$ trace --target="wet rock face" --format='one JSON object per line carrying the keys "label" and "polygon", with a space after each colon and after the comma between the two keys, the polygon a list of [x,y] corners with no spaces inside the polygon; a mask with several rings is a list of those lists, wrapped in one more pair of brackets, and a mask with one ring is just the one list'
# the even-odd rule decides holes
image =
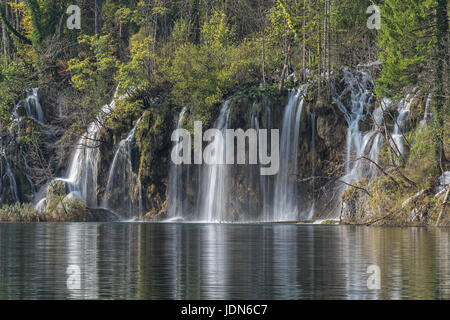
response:
{"label": "wet rock face", "polygon": [[[237,165],[231,166],[228,173],[229,181],[229,199],[228,208],[230,221],[257,220],[261,218],[264,213],[264,207],[270,208],[275,180],[275,176],[266,176],[261,180],[259,165]],[[262,96],[257,98],[241,97],[232,101],[230,116],[230,128],[247,130],[256,126],[252,121],[252,115],[257,121],[260,129],[280,129],[284,108],[288,100],[288,94],[285,93],[279,96]],[[261,183],[266,183],[266,198],[262,194],[262,188]],[[246,160],[249,156],[247,147],[246,154]]]}
{"label": "wet rock face", "polygon": [[[342,147],[345,141],[346,125],[344,116],[334,109],[330,101],[326,101],[319,104],[315,99],[306,102],[300,118],[300,132],[298,158],[298,187],[301,198],[299,210],[304,211],[309,210],[314,193],[325,185],[329,181],[317,179],[305,182],[300,180],[310,178],[314,174],[318,176],[334,172],[341,160]],[[177,114],[160,115],[150,112],[142,120],[136,131],[136,142],[138,147],[139,175],[142,185],[142,199],[147,218],[152,219],[166,212],[168,201],[168,176],[170,164],[170,153],[173,144],[170,139],[171,133],[177,122]],[[259,218],[265,206],[271,208],[276,176],[269,176],[265,182],[267,194],[266,198],[267,202],[263,203],[259,165],[236,165],[229,168],[228,175],[229,196],[227,198],[227,221],[237,221],[245,219],[255,220]],[[287,92],[279,96],[239,97],[233,99],[229,119],[229,128],[240,128],[244,130],[254,127],[254,119],[258,120],[259,128],[280,129],[288,96]],[[197,215],[199,196],[199,178],[201,174],[201,166],[184,167],[181,179],[184,181],[182,187],[183,200],[186,205],[185,217]],[[312,137],[313,124],[311,118],[312,111],[316,113],[315,153],[313,156]],[[189,123],[195,121],[187,113],[184,122]]]}
{"label": "wet rock face", "polygon": [[368,204],[370,200],[369,196],[361,190],[353,189],[348,190],[342,200],[341,207],[340,215],[340,219],[343,223],[352,224],[362,224],[371,220],[377,217],[376,213],[373,212]]}
{"label": "wet rock face", "polygon": [[322,115],[317,118],[317,124],[316,122],[317,130],[317,135],[322,141],[326,148],[334,148],[339,145],[342,145],[343,141],[345,137],[345,125],[341,122],[342,118],[334,114],[327,115]]}
{"label": "wet rock face", "polygon": [[0,137],[0,204],[11,204],[17,202],[23,203],[30,202],[33,198],[36,187],[35,186],[36,182],[34,173],[32,169],[36,162],[36,158],[30,152],[30,146],[36,147],[38,144],[43,156],[46,156],[46,149],[41,141],[41,137],[45,137],[42,133],[42,127],[36,122],[26,118],[12,120],[6,134]]}
{"label": "wet rock face", "polygon": [[172,118],[174,115],[167,112],[167,106],[161,106],[159,111],[154,110],[149,110],[142,119],[136,130],[136,140],[139,156],[136,156],[139,162],[139,177],[142,187],[141,193],[143,210],[146,217],[151,217],[161,215],[166,211],[167,205],[167,201],[166,197],[167,191],[168,176],[170,163],[170,153],[172,145],[171,136],[173,128],[172,123]]}

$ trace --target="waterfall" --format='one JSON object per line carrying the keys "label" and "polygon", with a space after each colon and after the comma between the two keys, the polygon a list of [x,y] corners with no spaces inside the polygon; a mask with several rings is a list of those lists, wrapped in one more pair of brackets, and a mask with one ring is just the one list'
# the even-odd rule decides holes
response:
{"label": "waterfall", "polygon": [[15,177],[11,169],[9,160],[5,157],[4,157],[6,164],[6,173],[5,173],[9,181],[10,189],[12,197],[15,203],[16,202],[20,202],[20,199],[16,181],[15,178]]}
{"label": "waterfall", "polygon": [[38,92],[38,88],[33,88],[31,94],[30,93],[26,99],[25,104],[25,105],[27,116],[36,119],[38,122],[43,123],[45,122],[44,114],[41,105],[39,101]]}
{"label": "waterfall", "polygon": [[212,150],[211,157],[214,164],[205,164],[202,169],[200,192],[201,195],[199,208],[200,220],[211,222],[223,222],[226,218],[226,213],[228,198],[228,167],[225,163],[225,153],[226,155],[225,144],[226,130],[229,124],[229,118],[231,107],[231,98],[222,105],[219,116],[213,127],[222,132],[223,140],[218,139],[211,142]]}
{"label": "waterfall", "polygon": [[430,124],[430,122],[432,118],[432,112],[430,112],[430,108],[433,96],[432,94],[429,94],[427,98],[425,106],[424,115],[423,119],[420,121],[420,125],[424,128],[426,127],[429,122]]}
{"label": "waterfall", "polygon": [[97,140],[100,127],[96,121],[95,121],[89,125],[87,131],[80,139],[70,162],[67,178],[59,179],[60,180],[66,182],[71,195],[75,198],[85,203],[86,205],[96,207],[97,205],[97,176],[98,144]]}
{"label": "waterfall", "polygon": [[[110,104],[103,106],[99,114],[93,122],[89,124],[86,132],[79,140],[70,160],[70,164],[66,178],[57,178],[53,181],[61,181],[65,183],[69,193],[67,197],[76,199],[83,202],[86,206],[97,207],[98,203],[97,198],[97,180],[98,168],[97,164],[98,158],[98,136],[103,123],[106,118],[112,111],[115,107],[117,99],[117,88],[113,100]],[[35,207],[41,210],[46,200],[40,199]]]}
{"label": "waterfall", "polygon": [[[272,201],[271,197],[270,197],[273,191],[272,188],[271,178],[267,176],[263,175],[259,175],[261,180],[260,182],[262,190],[263,206],[263,213],[264,221],[269,221],[270,219]],[[270,133],[269,129],[271,129],[272,123],[272,119],[271,108],[267,105],[265,109],[266,115],[266,120],[265,127]]]}
{"label": "waterfall", "polygon": [[[170,218],[183,217],[184,213],[182,193],[182,187],[183,165],[177,165],[172,162],[170,168],[169,174],[168,197],[169,195],[168,202],[169,200],[168,209],[168,217]],[[187,111],[187,107],[184,107],[181,112],[178,119],[177,129],[181,129],[184,116],[185,112]],[[180,153],[182,148],[182,144],[175,142],[175,151],[178,155]]]}
{"label": "waterfall", "polygon": [[373,97],[369,89],[373,86],[373,81],[367,73],[363,72],[355,72],[348,68],[343,69],[346,91],[350,91],[350,110],[347,109],[339,96],[334,91],[332,96],[334,100],[345,115],[348,126],[346,142],[346,156],[345,169],[346,177],[349,178],[346,182],[353,181],[358,178],[359,174],[357,171],[358,165],[356,160],[362,155],[369,139],[373,132],[368,133],[370,136],[363,136],[359,127],[359,122],[365,119],[365,108],[371,101]]}
{"label": "waterfall", "polygon": [[13,111],[13,119],[17,120],[26,115],[27,118],[33,119],[40,123],[45,123],[44,115],[41,104],[40,105],[38,93],[39,89],[34,87],[31,92],[29,92],[25,100],[21,102],[16,105]]}
{"label": "waterfall", "polygon": [[135,133],[138,126],[145,113],[136,121],[136,123],[125,139],[121,140],[115,153],[112,164],[110,168],[103,203],[103,207],[128,218],[142,215],[141,192],[141,186],[138,178],[133,169],[133,148],[135,144]]}
{"label": "waterfall", "polygon": [[404,135],[407,129],[410,112],[410,107],[413,99],[412,95],[408,94],[405,98],[400,100],[398,106],[398,115],[394,124],[394,128],[392,134],[391,134],[393,141],[392,145],[398,156],[403,155],[404,151]]}
{"label": "waterfall", "polygon": [[[372,116],[374,120],[374,127],[373,131],[368,134],[374,134],[374,139],[373,137],[372,145],[369,152],[368,157],[370,159],[376,163],[378,163],[378,157],[379,151],[382,145],[382,133],[379,131],[383,123],[383,115],[382,108],[378,106],[374,111]],[[373,178],[377,173],[377,169],[374,163],[370,162],[369,166],[368,177]]]}
{"label": "waterfall", "polygon": [[[43,125],[45,122],[44,114],[40,103],[38,94],[39,88],[35,88],[27,92],[27,97],[23,100],[16,104],[12,112],[11,123],[8,130],[9,134],[2,140],[2,145],[1,156],[4,160],[5,166],[5,171],[1,179],[3,180],[7,180],[7,184],[3,183],[2,187],[9,185],[11,200],[15,202],[19,202],[24,199],[18,186],[16,181],[16,177],[13,171],[13,168],[24,168],[26,169],[15,173],[24,177],[30,185],[30,192],[32,197],[35,193],[35,187],[30,175],[30,171],[27,162],[27,156],[23,149],[22,145],[17,143],[17,139],[21,137],[21,127],[19,124],[21,119],[27,118]],[[16,149],[18,146],[18,152]]]}
{"label": "waterfall", "polygon": [[[381,134],[378,129],[382,122],[382,108],[376,108],[372,115],[375,122],[373,129],[366,133],[362,133],[359,126],[360,121],[365,120],[368,107],[372,101],[373,96],[369,89],[373,87],[373,81],[367,72],[355,71],[348,68],[343,69],[345,85],[344,91],[339,95],[333,87],[332,98],[339,108],[344,114],[348,125],[346,141],[346,151],[344,176],[339,179],[344,184],[339,187],[338,194],[342,194],[348,187],[347,184],[351,184],[364,177],[374,176],[377,173],[373,163],[360,159],[364,156],[376,162],[381,144]],[[343,94],[350,92],[349,108],[341,101]],[[333,212],[337,215],[339,213]]]}
{"label": "waterfall", "polygon": [[316,117],[315,113],[311,113],[311,156],[312,172],[313,194],[313,199],[312,203],[311,208],[308,214],[307,220],[312,220],[314,216],[315,204],[315,175],[316,147],[315,143],[316,125]]}
{"label": "waterfall", "polygon": [[373,135],[375,133],[372,131],[363,136],[359,127],[359,122],[365,119],[365,108],[371,101],[372,95],[368,89],[373,86],[372,80],[367,73],[362,72],[360,73],[353,72],[348,68],[344,68],[344,78],[346,86],[346,90],[350,91],[350,110],[347,109],[341,101],[339,96],[334,93],[332,96],[334,101],[341,107],[340,109],[344,111],[348,125],[346,143],[345,175],[343,179],[345,182],[349,183],[353,182],[359,178],[361,174],[359,164],[361,161],[357,159],[364,154],[365,148]]}
{"label": "waterfall", "polygon": [[308,86],[304,85],[297,91],[291,91],[289,101],[285,108],[281,130],[280,151],[280,164],[279,171],[275,180],[275,189],[273,205],[273,214],[272,221],[291,221],[298,220],[298,200],[297,179],[298,151],[300,124],[300,119],[303,107],[304,97]]}
{"label": "waterfall", "polygon": [[[262,175],[258,173],[259,179],[259,197],[260,203],[261,217],[260,221],[265,222],[271,220],[271,209],[270,194],[271,190],[270,179],[268,176]],[[252,108],[250,122],[251,128],[255,129],[259,136],[259,130],[261,129],[257,113],[256,106],[256,101],[252,104]],[[265,123],[263,123],[263,128],[267,129],[271,129],[271,109],[266,103],[264,106],[264,112],[266,115],[265,119]],[[250,178],[248,182],[249,187],[251,185],[253,176],[251,175],[253,172],[250,168],[249,172],[250,174]],[[261,165],[258,167],[261,168]]]}

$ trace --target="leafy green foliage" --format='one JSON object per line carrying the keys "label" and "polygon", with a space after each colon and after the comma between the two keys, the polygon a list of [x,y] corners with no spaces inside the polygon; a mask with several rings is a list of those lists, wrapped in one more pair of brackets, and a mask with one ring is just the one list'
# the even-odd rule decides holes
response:
{"label": "leafy green foliage", "polygon": [[430,183],[439,173],[438,169],[435,164],[434,151],[436,142],[433,135],[433,131],[432,127],[428,127],[425,129],[419,129],[415,131],[406,167],[407,172],[411,179],[415,181],[424,187],[430,187]]}
{"label": "leafy green foliage", "polygon": [[29,70],[23,62],[19,61],[14,61],[7,65],[0,64],[0,120],[2,125],[2,129],[6,129],[10,121],[12,110],[17,102],[24,96],[24,88],[30,87],[31,77]]}
{"label": "leafy green foliage", "polygon": [[377,86],[377,93],[380,95],[394,96],[401,93],[401,89],[408,85],[416,85],[422,73],[430,68],[429,64],[433,43],[433,39],[430,35],[430,23],[433,21],[430,18],[430,12],[435,0],[414,1],[416,0],[386,0],[381,7],[381,12],[383,19],[382,25],[378,35],[378,44],[380,48],[379,57],[383,64],[382,72],[376,82]]}
{"label": "leafy green foliage", "polygon": [[250,40],[245,41],[237,48],[233,42],[234,32],[227,24],[225,15],[221,12],[215,12],[211,19],[203,25],[201,35],[202,40],[199,45],[188,43],[182,45],[175,51],[172,63],[168,68],[169,79],[173,83],[172,96],[175,103],[179,105],[187,104],[192,106],[199,119],[209,123],[213,114],[211,108],[222,101],[225,95],[229,93],[233,87],[243,83],[250,83],[256,81],[248,70],[254,69],[256,62],[254,58],[255,54],[254,43]]}
{"label": "leafy green foliage", "polygon": [[152,79],[152,75],[156,58],[152,53],[150,49],[155,40],[151,36],[145,37],[142,33],[138,33],[131,38],[130,49],[131,58],[129,62],[124,63],[120,65],[116,78],[121,88],[126,90],[140,88],[149,86]]}
{"label": "leafy green foliage", "polygon": [[113,45],[109,36],[105,35],[98,38],[98,39],[94,36],[84,36],[80,38],[79,45],[83,48],[78,57],[68,61],[68,69],[72,74],[72,82],[75,88],[85,93],[95,91],[97,94],[102,93],[109,89],[118,66],[118,62],[114,55],[111,54],[113,50]]}

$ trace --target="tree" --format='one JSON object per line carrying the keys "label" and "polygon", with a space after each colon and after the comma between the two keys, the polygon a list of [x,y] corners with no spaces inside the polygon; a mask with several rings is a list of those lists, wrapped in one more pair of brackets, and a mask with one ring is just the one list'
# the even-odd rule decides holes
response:
{"label": "tree", "polygon": [[[444,118],[445,106],[447,109],[447,113],[449,108],[448,91],[447,94],[445,88],[448,88],[448,77],[449,71],[448,58],[448,16],[447,9],[448,7],[447,0],[437,0],[436,11],[436,16],[435,35],[436,39],[435,50],[435,75],[434,110],[435,123],[436,149],[436,159],[442,173],[445,171],[444,164],[447,160],[445,158],[444,145],[443,141],[444,133]],[[447,74],[447,79],[444,79],[444,74]]]}
{"label": "tree", "polygon": [[32,43],[30,39],[28,38],[22,33],[15,28],[10,22],[8,18],[8,7],[6,2],[5,1],[4,6],[0,4],[0,16],[4,30],[4,34],[3,38],[6,39],[6,34],[5,30],[7,29],[8,30],[22,42],[25,44],[31,45]]}
{"label": "tree", "polygon": [[381,14],[383,18],[381,28],[378,33],[379,57],[382,62],[382,71],[376,82],[377,86],[377,93],[381,96],[394,96],[400,94],[402,89],[409,85],[416,85],[421,74],[430,72],[430,64],[432,51],[433,41],[432,33],[433,19],[431,18],[432,10],[435,0],[425,0],[421,1],[411,0],[385,0],[381,7]]}
{"label": "tree", "polygon": [[101,35],[102,27],[102,10],[103,0],[95,0],[95,33],[97,37],[97,38]]}

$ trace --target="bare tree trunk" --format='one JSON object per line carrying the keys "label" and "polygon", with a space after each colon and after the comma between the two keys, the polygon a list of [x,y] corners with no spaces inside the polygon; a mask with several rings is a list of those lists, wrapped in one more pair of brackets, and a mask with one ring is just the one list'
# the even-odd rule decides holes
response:
{"label": "bare tree trunk", "polygon": [[285,60],[283,68],[281,75],[280,84],[278,90],[281,94],[281,92],[283,89],[286,76],[286,75],[288,68],[288,63],[291,49],[290,45],[289,45],[286,51]]}
{"label": "bare tree trunk", "polygon": [[436,41],[435,64],[435,77],[434,82],[435,86],[434,103],[434,108],[435,122],[434,120],[436,143],[436,162],[442,173],[446,170],[446,165],[447,159],[445,158],[444,145],[444,109],[447,104],[448,107],[448,97],[446,97],[444,83],[444,72],[448,73],[448,27],[447,0],[438,0],[436,8],[436,25],[435,33]]}
{"label": "bare tree trunk", "polygon": [[196,45],[200,43],[200,28],[201,30],[200,21],[200,7],[199,0],[194,0],[192,8],[192,12],[193,20],[192,22],[193,26],[193,41]]}
{"label": "bare tree trunk", "polygon": [[303,0],[303,5],[302,16],[303,14],[302,29],[302,68],[300,76],[301,81],[304,82],[306,79],[306,36],[305,32],[306,24],[306,0]]}
{"label": "bare tree trunk", "polygon": [[448,188],[442,204],[442,208],[439,215],[435,225],[436,227],[439,226],[440,221],[443,214],[445,208],[447,204],[448,195],[449,195],[450,188]]}
{"label": "bare tree trunk", "polygon": [[264,87],[266,83],[265,78],[266,80],[265,71],[265,37],[264,33],[265,33],[263,30],[262,45],[262,79]]}
{"label": "bare tree trunk", "polygon": [[102,10],[103,0],[95,0],[95,33],[98,38],[101,34],[102,28]]}
{"label": "bare tree trunk", "polygon": [[265,69],[265,21],[266,23],[262,5],[262,1],[260,1],[259,4],[259,13],[260,17],[262,20],[262,82],[265,87],[266,82]]}
{"label": "bare tree trunk", "polygon": [[327,17],[328,25],[328,42],[327,40],[328,46],[328,69],[329,77],[331,74],[331,33],[332,33],[330,20],[331,14],[331,0],[327,0],[328,2],[328,19]]}
{"label": "bare tree trunk", "polygon": [[[5,26],[2,22],[2,45],[3,53],[5,57],[5,63],[8,64],[9,48],[9,41],[7,31]],[[1,5],[4,5],[6,14],[7,18],[8,16],[8,8],[7,3],[5,0],[4,3],[0,4]]]}
{"label": "bare tree trunk", "polygon": [[318,37],[317,44],[317,55],[318,59],[317,63],[317,67],[318,75],[317,73],[318,87],[318,94],[320,97],[321,87],[321,72],[322,62],[321,37],[321,32],[320,28],[321,24],[321,9],[319,4],[318,8],[317,23],[317,33]]}
{"label": "bare tree trunk", "polygon": [[322,70],[323,68],[324,73],[326,73],[327,61],[327,0],[324,0],[324,9],[323,28],[323,65]]}

